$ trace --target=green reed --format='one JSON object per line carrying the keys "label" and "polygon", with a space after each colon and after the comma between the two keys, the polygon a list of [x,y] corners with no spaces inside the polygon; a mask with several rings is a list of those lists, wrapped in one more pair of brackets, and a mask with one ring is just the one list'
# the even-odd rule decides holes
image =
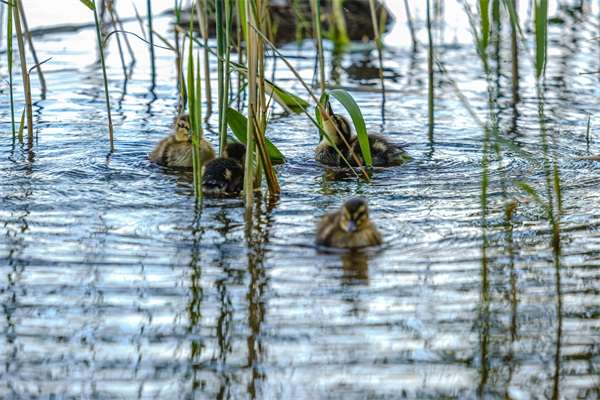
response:
{"label": "green reed", "polygon": [[229,103],[230,60],[231,49],[230,44],[230,38],[232,14],[232,9],[231,0],[216,0],[216,23],[217,51],[218,57],[217,62],[218,86],[219,138],[219,154],[222,155],[227,143],[227,130],[226,113]]}
{"label": "green reed", "polygon": [[313,23],[313,36],[314,38],[318,56],[319,78],[319,82],[321,93],[325,92],[325,67],[323,47],[323,37],[321,27],[321,12],[320,7],[319,0],[310,0],[311,11],[312,15]]}
{"label": "green reed", "polygon": [[[203,134],[202,121],[201,123],[202,111],[201,80],[199,54],[195,64],[194,59],[194,41],[189,39],[187,71],[187,100],[189,116],[192,129],[192,134],[193,182],[194,192],[197,204],[201,204],[202,200],[202,163],[200,145]],[[194,11],[194,7],[192,7],[191,15],[189,25],[189,34],[192,38],[193,31]]]}
{"label": "green reed", "polygon": [[13,135],[13,138],[16,137],[15,120],[14,103],[13,80],[13,31],[13,18],[12,3],[7,3],[7,60],[9,76],[9,89],[10,101],[11,123],[11,127]]}
{"label": "green reed", "polygon": [[14,0],[19,9],[19,13],[24,35],[27,41],[28,46],[35,65],[39,80],[42,97],[46,97],[45,96],[47,89],[46,82],[41,66],[42,63],[40,62],[36,52],[32,37],[29,31],[24,6],[23,8],[22,0]]}
{"label": "green reed", "polygon": [[16,35],[19,52],[24,94],[25,98],[25,112],[27,120],[28,142],[30,146],[33,144],[33,118],[30,76],[27,66],[25,48],[25,40],[20,17],[20,11],[18,6],[13,5],[12,9],[13,13],[13,19]]}
{"label": "green reed", "polygon": [[150,53],[151,68],[152,82],[154,86],[156,76],[156,64],[154,48],[153,31],[154,33],[153,24],[153,18],[152,11],[151,0],[147,0],[147,20],[148,26],[149,36],[150,47],[149,45]]}
{"label": "green reed", "polygon": [[334,43],[339,46],[346,46],[349,42],[345,20],[343,13],[343,4],[344,0],[332,0],[331,5],[331,30],[332,32],[331,37]]}
{"label": "green reed", "polygon": [[373,27],[375,41],[378,55],[379,67],[379,75],[382,92],[383,100],[385,103],[385,88],[383,68],[383,42],[381,38],[382,29],[384,25],[380,25],[377,18],[376,11],[376,7],[375,0],[369,0],[370,11],[371,15],[371,19]]}
{"label": "green reed", "polygon": [[[103,75],[103,79],[108,122],[109,139],[110,147],[110,152],[114,151],[113,128],[109,92],[104,53],[104,49],[99,18],[98,15],[95,0],[79,0],[94,13],[94,17],[96,32],[99,53]],[[150,31],[150,37],[152,34]]]}
{"label": "green reed", "polygon": [[535,10],[534,14],[535,26],[535,34],[536,50],[535,63],[536,79],[540,79],[545,71],[547,48],[547,38],[548,16],[548,5],[547,0],[535,0]]}
{"label": "green reed", "polygon": [[433,68],[434,56],[434,52],[432,36],[432,32],[430,2],[432,0],[427,0],[426,6],[428,42],[428,136],[430,141],[433,141],[434,127],[434,73]]}
{"label": "green reed", "polygon": [[201,34],[203,41],[203,69],[205,82],[204,89],[206,101],[206,118],[208,119],[212,112],[212,93],[210,73],[210,67],[209,48],[208,44],[209,38],[209,15],[208,0],[201,0],[200,2],[196,2],[196,10],[199,15],[199,23]]}
{"label": "green reed", "polygon": [[407,23],[411,37],[412,46],[412,50],[415,51],[417,50],[417,44],[418,44],[417,40],[414,26],[410,9],[408,2],[408,0],[404,0],[404,5],[407,21]]}

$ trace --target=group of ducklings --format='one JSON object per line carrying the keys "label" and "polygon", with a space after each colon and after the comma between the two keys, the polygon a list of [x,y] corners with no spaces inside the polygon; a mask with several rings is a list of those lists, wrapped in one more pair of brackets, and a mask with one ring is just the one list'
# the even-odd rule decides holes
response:
{"label": "group of ducklings", "polygon": [[[339,210],[323,215],[317,229],[316,244],[322,246],[352,249],[380,245],[382,241],[382,235],[369,217],[367,202],[361,198],[351,198],[344,203]],[[237,143],[228,143],[221,156],[216,158],[213,146],[203,138],[200,143],[201,157],[204,163],[202,186],[205,195],[223,197],[237,196],[242,192],[244,173],[245,144]],[[353,166],[364,164],[357,136],[352,134],[351,125],[345,117],[334,113],[329,104],[320,112],[325,134],[315,151],[315,160],[327,166],[340,167],[345,166],[347,161]],[[170,135],[159,142],[149,156],[151,161],[160,165],[172,168],[192,169],[192,152],[191,129],[189,118],[186,114],[177,117],[173,131]],[[368,134],[373,166],[384,167],[400,165],[410,158],[400,145],[391,143],[379,134]]]}

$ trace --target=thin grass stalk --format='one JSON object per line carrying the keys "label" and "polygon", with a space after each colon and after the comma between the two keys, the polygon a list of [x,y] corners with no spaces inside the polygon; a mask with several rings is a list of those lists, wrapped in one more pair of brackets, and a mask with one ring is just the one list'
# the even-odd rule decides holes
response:
{"label": "thin grass stalk", "polygon": [[113,127],[109,94],[108,83],[104,54],[103,43],[101,34],[101,30],[100,23],[96,7],[95,6],[95,0],[93,0],[94,7],[93,11],[94,13],[96,32],[99,52],[101,64],[103,75],[103,80],[105,92],[105,98],[107,111],[110,151],[114,151]]}
{"label": "thin grass stalk", "polygon": [[23,32],[20,19],[20,12],[18,6],[12,6],[15,29],[19,51],[24,93],[25,99],[26,116],[27,120],[28,140],[30,147],[33,143],[33,119],[32,104],[30,80],[26,62],[25,46]]}
{"label": "thin grass stalk", "polygon": [[152,13],[151,0],[147,0],[148,27],[149,35],[150,49],[151,67],[152,81],[154,85],[156,77],[156,65],[154,48],[153,33],[153,18]]}
{"label": "thin grass stalk", "polygon": [[205,82],[204,89],[206,100],[206,118],[208,119],[212,112],[212,93],[210,73],[210,64],[208,42],[209,38],[208,15],[209,9],[207,0],[201,0],[201,2],[197,2],[196,4],[199,21],[200,29],[203,41],[203,62],[204,76]]}
{"label": "thin grass stalk", "polygon": [[[236,44],[238,57],[237,60],[238,64],[243,65],[244,63],[244,49],[242,45],[243,35],[245,25],[242,24],[241,12],[240,12],[243,8],[240,4],[240,0],[236,0],[236,4],[238,12],[236,13],[237,33],[236,38],[237,42]],[[244,75],[238,71],[237,78],[237,109],[240,109],[242,104],[242,98],[241,94],[245,87],[246,87]]]}
{"label": "thin grass stalk", "polygon": [[14,104],[13,79],[13,32],[12,34],[13,26],[13,18],[12,3],[8,3],[7,6],[7,60],[9,76],[9,89],[10,101],[11,123],[11,128],[13,136],[13,140],[16,136]]}
{"label": "thin grass stalk", "polygon": [[588,114],[587,124],[586,131],[586,148],[588,155],[590,152],[590,140],[591,122],[591,114]]}
{"label": "thin grass stalk", "polygon": [[380,25],[377,19],[376,8],[375,0],[369,0],[370,9],[375,41],[377,49],[379,65],[379,74],[382,91],[383,102],[385,103],[385,87],[383,69],[383,43],[381,39],[380,30]]}
{"label": "thin grass stalk", "polygon": [[[511,23],[511,52],[512,74],[512,83],[511,87],[512,91],[512,100],[513,104],[517,104],[520,98],[519,93],[519,51],[517,33],[517,28],[515,23]],[[517,0],[507,0],[512,1],[513,7],[516,13],[518,5]]]}
{"label": "thin grass stalk", "polygon": [[224,148],[223,140],[224,138],[226,143],[226,125],[224,123],[224,117],[226,108],[224,108],[225,86],[225,47],[229,45],[226,41],[226,36],[227,36],[225,24],[224,9],[225,8],[224,1],[226,0],[215,0],[215,18],[216,30],[217,52],[218,56],[217,63],[218,95],[218,117],[219,123],[218,127],[219,139],[219,155],[222,155]]}
{"label": "thin grass stalk", "polygon": [[535,0],[535,30],[536,52],[535,64],[536,78],[537,80],[544,75],[545,71],[547,50],[547,38],[548,16],[548,5],[547,0]]}
{"label": "thin grass stalk", "polygon": [[[180,32],[178,28],[181,21],[181,0],[179,2],[175,0],[174,5],[176,24],[176,29],[174,29],[174,36],[175,44],[174,49],[176,53],[175,64],[177,72],[177,85],[178,91],[177,114],[182,114],[187,101],[186,91],[186,87],[183,70],[182,51],[179,38]],[[162,40],[160,35],[156,35]]]}
{"label": "thin grass stalk", "polygon": [[407,20],[407,25],[408,25],[411,37],[412,45],[412,50],[415,51],[417,50],[417,42],[415,30],[408,2],[408,0],[404,0],[405,11]]}
{"label": "thin grass stalk", "polygon": [[434,129],[434,73],[433,68],[434,56],[432,35],[431,31],[432,29],[431,22],[430,1],[432,0],[427,0],[426,10],[427,14],[427,21],[428,43],[428,136],[430,141],[434,140],[433,139]]}
{"label": "thin grass stalk", "polygon": [[17,0],[17,4],[19,8],[20,17],[23,28],[24,33],[26,38],[27,38],[28,46],[34,61],[34,65],[38,66],[37,70],[42,96],[44,99],[47,89],[46,82],[41,66],[41,64],[38,58],[28,26],[26,16],[23,5],[21,0]]}
{"label": "thin grass stalk", "polygon": [[[257,44],[258,60],[258,89],[257,93],[258,97],[258,113],[255,114],[255,120],[257,124],[255,132],[257,133],[256,138],[257,149],[259,154],[259,167],[257,171],[263,170],[265,177],[269,193],[272,196],[280,194],[280,188],[277,177],[273,168],[266,146],[265,135],[267,124],[267,112],[269,107],[266,102],[265,75],[264,44],[262,40],[258,40]],[[262,1],[260,5],[258,18],[254,19],[264,28],[268,15],[267,2]]]}
{"label": "thin grass stalk", "polygon": [[256,124],[251,122],[256,120],[255,114],[257,110],[257,94],[258,52],[257,45],[259,41],[255,30],[251,29],[251,25],[257,23],[253,20],[255,15],[252,9],[250,0],[245,2],[246,26],[246,42],[247,58],[248,80],[248,97],[247,101],[248,113],[247,136],[245,162],[244,185],[243,184],[247,215],[251,215],[252,206],[254,199],[254,177],[255,173],[254,166]]}
{"label": "thin grass stalk", "polygon": [[318,56],[319,72],[319,82],[321,93],[325,92],[325,71],[323,46],[321,24],[321,18],[320,5],[318,0],[310,0],[311,11],[312,15],[313,23],[313,35],[317,49]]}
{"label": "thin grass stalk", "polygon": [[[202,189],[201,185],[202,179],[202,163],[200,149],[200,143],[202,136],[201,113],[201,88],[200,84],[201,78],[198,74],[199,70],[198,59],[198,70],[194,68],[193,40],[189,40],[187,74],[187,98],[189,115],[192,129],[193,184],[195,197],[197,204],[201,204],[202,198]],[[192,35],[193,29],[194,10],[192,7],[189,29],[189,34]]]}

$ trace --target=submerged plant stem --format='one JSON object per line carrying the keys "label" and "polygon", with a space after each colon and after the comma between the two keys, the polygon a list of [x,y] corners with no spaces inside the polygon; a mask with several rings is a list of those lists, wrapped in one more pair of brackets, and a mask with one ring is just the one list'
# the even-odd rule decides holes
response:
{"label": "submerged plant stem", "polygon": [[434,140],[433,139],[434,129],[434,73],[433,68],[434,54],[432,37],[431,28],[432,28],[431,23],[430,0],[427,0],[427,21],[428,43],[428,136],[430,141]]}

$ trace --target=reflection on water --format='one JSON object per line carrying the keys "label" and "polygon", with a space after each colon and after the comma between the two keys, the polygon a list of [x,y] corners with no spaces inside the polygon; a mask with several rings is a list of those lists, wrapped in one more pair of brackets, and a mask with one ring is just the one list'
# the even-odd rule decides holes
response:
{"label": "reflection on water", "polygon": [[[387,72],[385,108],[370,66],[377,65],[374,53],[365,59],[365,50],[328,53],[332,85],[352,86],[369,126],[404,144],[414,160],[400,168],[374,170],[372,183],[359,182],[347,171],[325,170],[311,161],[318,136],[304,116],[273,117],[268,133],[289,161],[277,167],[284,193],[274,202],[258,197],[248,225],[240,199],[205,199],[202,211],[195,209],[190,176],[149,165],[146,155],[171,125],[177,102],[172,54],[156,50],[156,81],[152,83],[150,61],[143,57],[130,67],[126,82],[112,42],[108,55],[117,149],[109,158],[104,119],[103,89],[90,30],[40,37],[40,59],[55,57],[46,65],[47,97],[34,105],[36,129],[32,147],[0,134],[0,350],[0,397],[197,398],[584,398],[600,398],[599,358],[600,216],[597,211],[598,162],[574,157],[600,153],[593,116],[590,135],[586,135],[588,115],[599,113],[597,77],[578,73],[598,69],[597,20],[572,10],[563,14],[564,23],[551,26],[543,117],[550,159],[557,158],[562,185],[559,246],[555,247],[545,208],[515,187],[514,180],[525,180],[546,197],[539,108],[529,60],[522,54],[519,103],[514,101],[510,71],[510,42],[490,42],[494,114],[505,142],[501,156],[490,150],[487,218],[482,219],[481,192],[482,131],[446,83],[455,81],[482,121],[488,117],[486,82],[472,46],[454,43],[452,20],[442,21],[446,8],[434,8],[438,55],[449,75],[438,80],[435,140],[427,140],[426,51],[389,50],[385,55]],[[372,217],[386,237],[383,248],[357,252],[323,252],[313,246],[315,227],[321,215],[352,195],[368,197]],[[313,77],[314,53],[309,42],[284,48],[306,79]],[[282,86],[301,92],[280,62],[273,70]],[[8,99],[0,97],[0,127],[10,133]],[[206,127],[207,137],[216,143],[214,114]],[[158,31],[169,32],[167,18],[156,18]],[[148,54],[144,45],[132,41],[136,54]]]}

